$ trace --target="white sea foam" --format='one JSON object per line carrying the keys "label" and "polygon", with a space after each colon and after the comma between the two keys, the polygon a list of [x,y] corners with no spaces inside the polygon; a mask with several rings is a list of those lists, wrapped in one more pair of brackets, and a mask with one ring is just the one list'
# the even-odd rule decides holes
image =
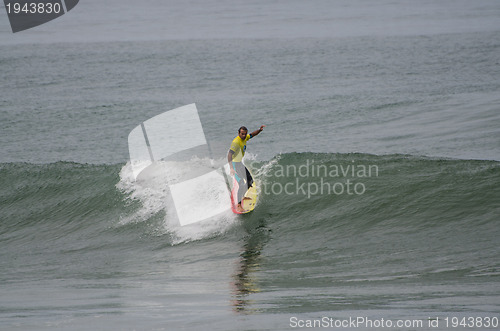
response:
{"label": "white sea foam", "polygon": [[[209,176],[196,177],[199,188],[209,188],[205,190],[197,189],[194,196],[190,196],[193,209],[187,209],[175,204],[172,195],[172,186],[181,183],[186,174],[195,172],[207,167],[211,162],[210,160],[197,158],[187,162],[157,162],[146,170],[147,174],[142,175],[135,181],[129,161],[120,171],[120,181],[117,185],[118,189],[128,195],[128,199],[139,201],[142,206],[132,214],[121,218],[119,226],[133,223],[146,222],[154,215],[161,212],[165,213],[163,221],[153,232],[158,235],[171,234],[173,244],[207,238],[224,232],[237,222],[237,217],[229,209],[228,196],[225,200],[221,195],[226,192],[212,190],[214,180]],[[191,224],[190,220],[185,221],[182,227],[178,218],[182,216],[193,218],[196,220],[203,219],[206,214],[210,214],[210,210],[216,211],[216,215]],[[211,207],[203,203],[204,197],[214,203]]]}

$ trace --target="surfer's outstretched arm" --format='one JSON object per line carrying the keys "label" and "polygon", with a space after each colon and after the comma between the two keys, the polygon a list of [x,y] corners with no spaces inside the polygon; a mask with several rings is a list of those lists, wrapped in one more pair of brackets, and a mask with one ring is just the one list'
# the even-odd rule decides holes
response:
{"label": "surfer's outstretched arm", "polygon": [[252,138],[257,135],[262,131],[263,131],[263,128],[267,126],[263,125],[259,128],[261,129],[256,130],[249,135],[251,135],[251,139]]}

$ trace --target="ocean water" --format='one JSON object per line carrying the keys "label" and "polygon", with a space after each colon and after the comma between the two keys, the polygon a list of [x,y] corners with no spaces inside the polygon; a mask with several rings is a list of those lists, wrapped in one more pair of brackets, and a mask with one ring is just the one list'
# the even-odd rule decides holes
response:
{"label": "ocean water", "polygon": [[[246,2],[181,2],[84,1],[60,19],[21,33],[11,33],[5,12],[0,8],[0,119],[2,123],[0,161],[0,330],[278,330],[311,329],[400,330],[499,329],[500,307],[500,4],[490,1],[359,2],[332,1]],[[132,179],[127,142],[128,133],[142,122],[165,111],[195,102],[214,158],[222,163],[238,127],[245,124],[251,131],[265,123],[267,129],[249,142],[245,161],[259,183],[260,197],[256,210],[240,217],[229,212],[212,221],[181,227],[171,220],[164,187],[142,185]]]}

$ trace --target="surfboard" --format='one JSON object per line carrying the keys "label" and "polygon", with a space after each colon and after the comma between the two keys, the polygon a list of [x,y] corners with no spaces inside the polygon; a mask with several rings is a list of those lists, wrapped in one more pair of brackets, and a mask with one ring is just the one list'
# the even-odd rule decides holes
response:
{"label": "surfboard", "polygon": [[254,179],[254,183],[246,192],[242,201],[242,208],[246,211],[241,212],[236,209],[238,203],[237,198],[237,194],[239,187],[238,182],[233,178],[233,186],[231,192],[231,207],[232,211],[236,214],[245,214],[250,212],[254,210],[257,200],[258,195],[256,186],[255,177],[251,174]]}

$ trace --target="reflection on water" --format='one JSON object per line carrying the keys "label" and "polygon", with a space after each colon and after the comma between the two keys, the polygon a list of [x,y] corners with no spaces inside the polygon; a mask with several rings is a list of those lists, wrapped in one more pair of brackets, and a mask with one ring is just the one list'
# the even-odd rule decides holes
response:
{"label": "reflection on water", "polygon": [[259,225],[256,229],[251,230],[251,235],[246,238],[242,253],[241,253],[236,272],[233,276],[234,282],[232,283],[233,287],[233,295],[234,299],[231,303],[234,311],[241,313],[248,313],[257,312],[251,306],[253,302],[250,298],[251,294],[260,292],[257,273],[261,268],[262,259],[261,252],[268,239],[268,234],[269,230],[263,225]]}

